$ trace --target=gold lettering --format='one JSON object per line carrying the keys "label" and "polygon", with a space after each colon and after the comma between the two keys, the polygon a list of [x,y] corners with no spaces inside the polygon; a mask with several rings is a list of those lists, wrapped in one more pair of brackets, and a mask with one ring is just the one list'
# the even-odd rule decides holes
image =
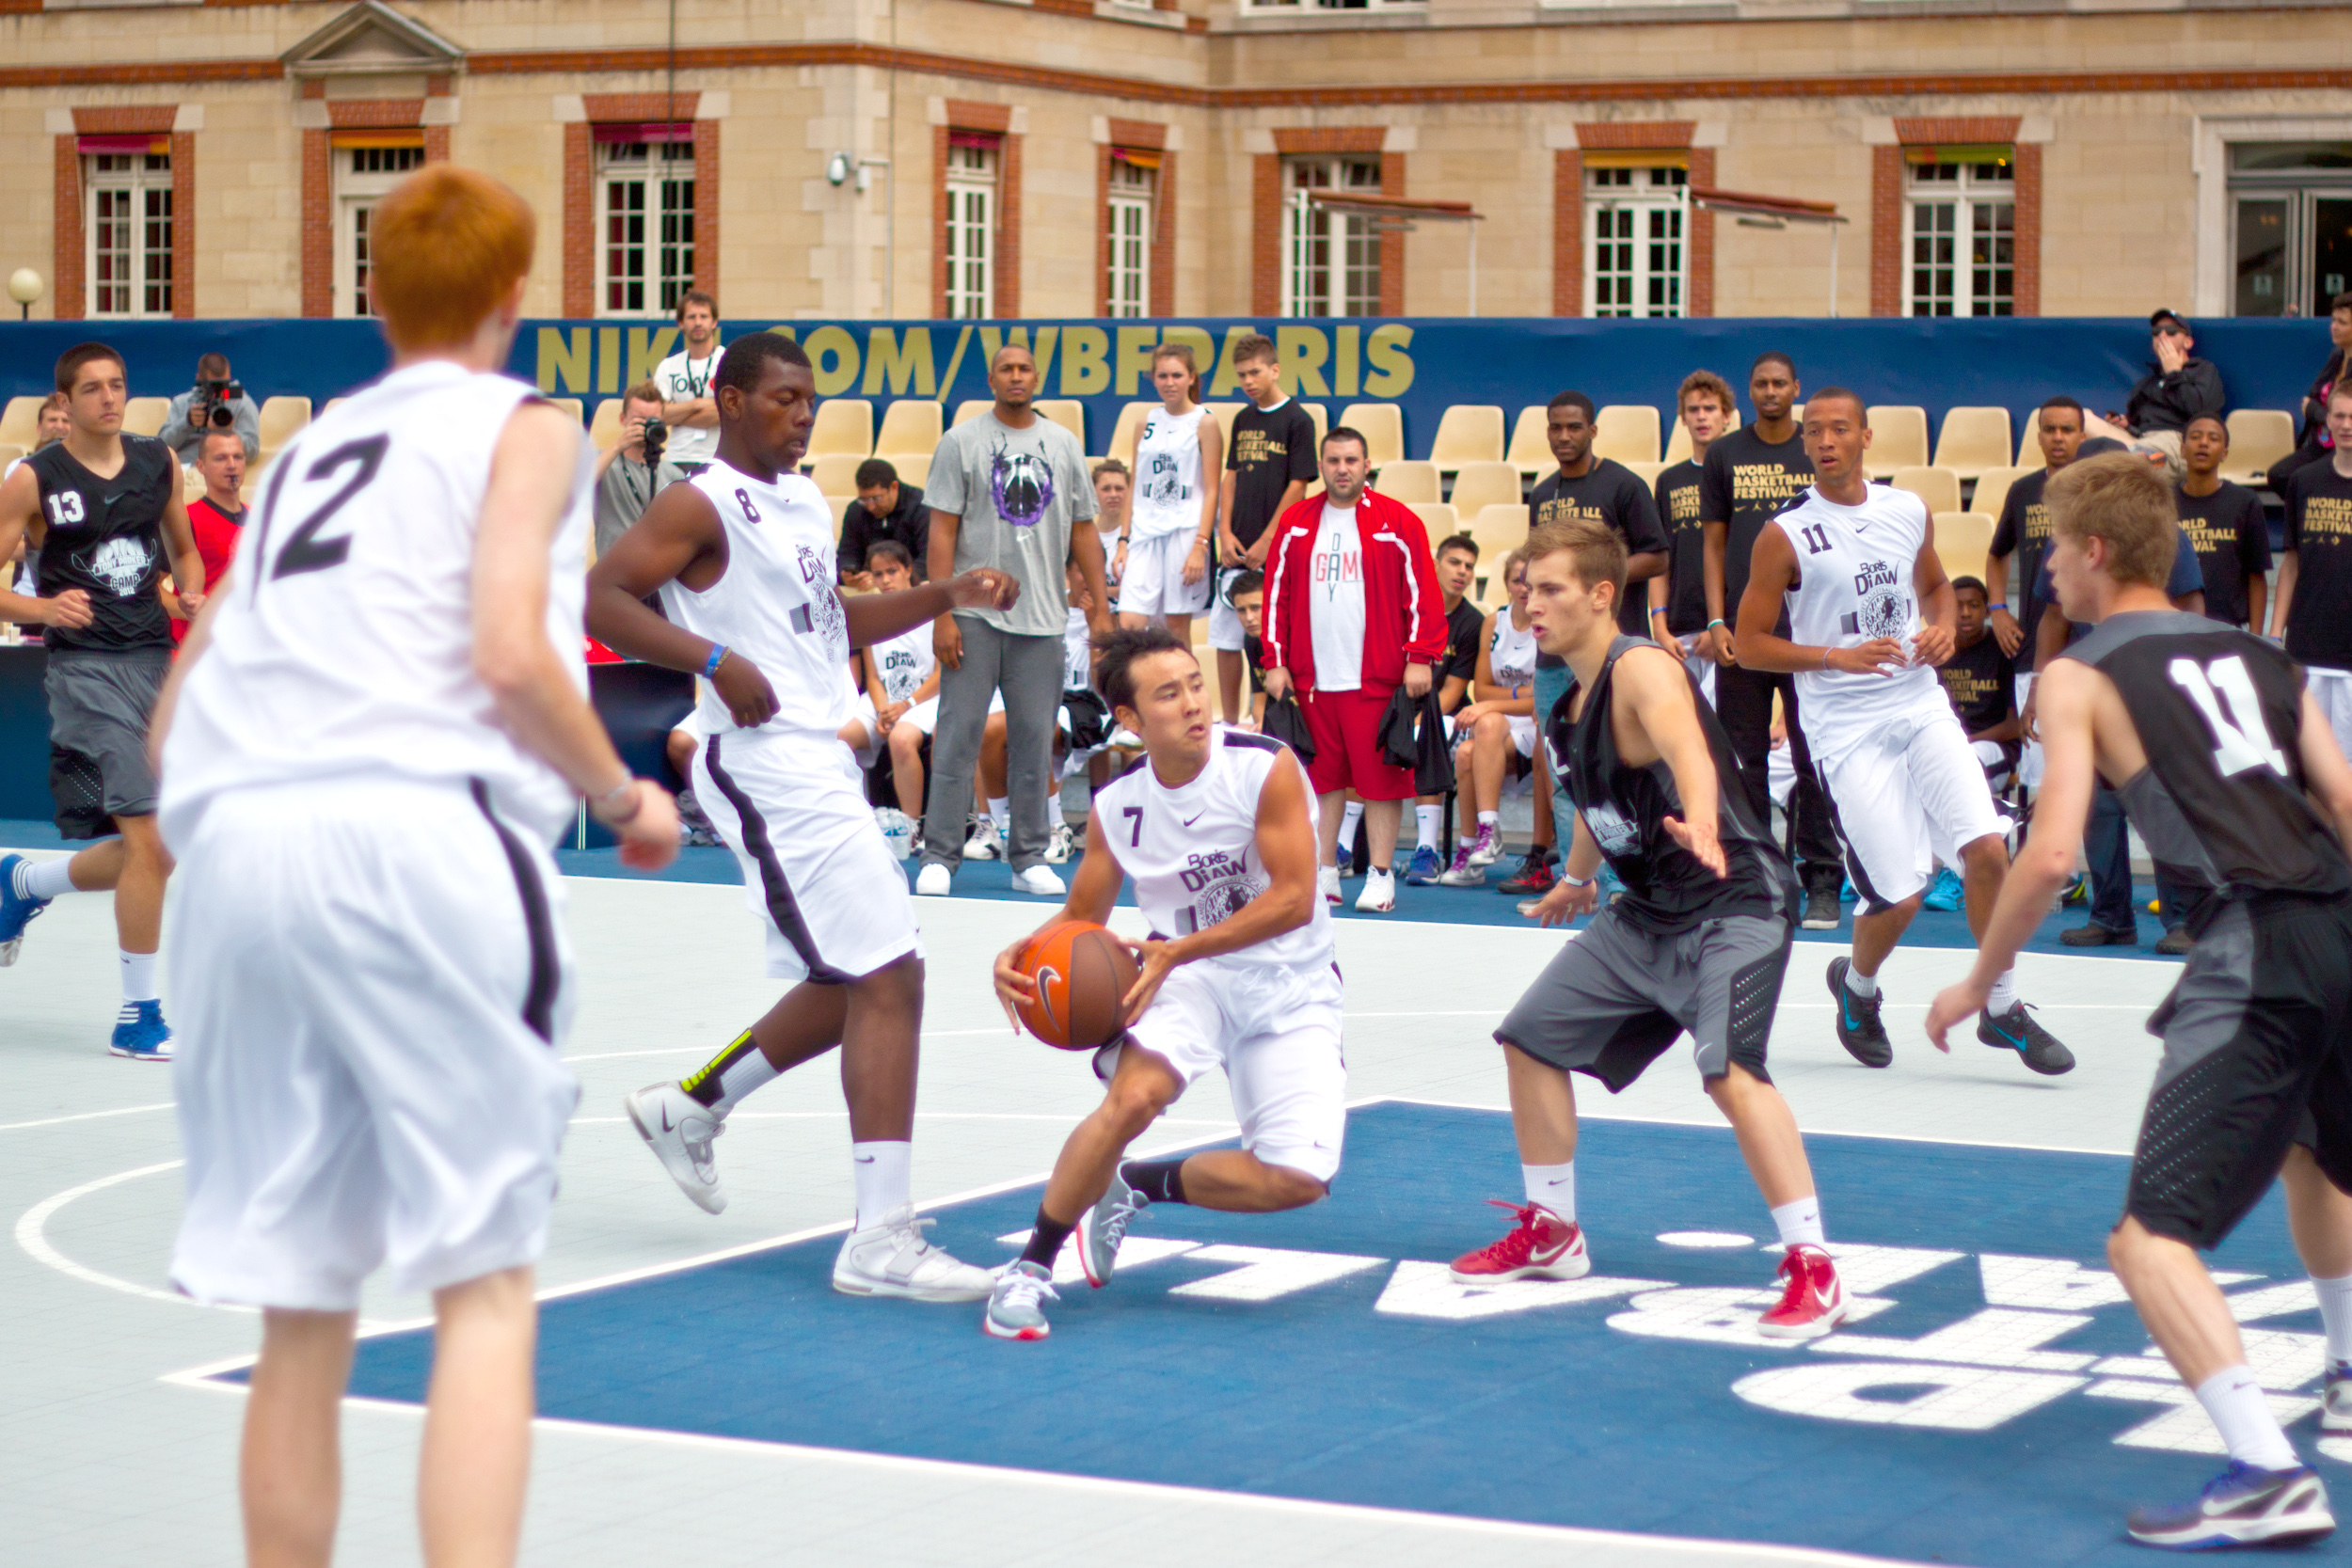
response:
{"label": "gold lettering", "polygon": [[1255,325],[1247,323],[1233,325],[1227,329],[1217,357],[1214,373],[1211,378],[1207,396],[1223,400],[1238,388],[1237,372],[1233,356],[1234,346],[1238,340],[1256,333]]}
{"label": "gold lettering", "polygon": [[619,379],[621,329],[615,325],[597,329],[596,377],[597,392],[608,394],[617,393],[621,388]]}
{"label": "gold lettering", "polygon": [[1152,351],[1159,341],[1159,329],[1150,326],[1122,326],[1117,330],[1117,346],[1113,375],[1113,388],[1120,396],[1132,399],[1152,394],[1148,380],[1152,367]]}
{"label": "gold lettering", "polygon": [[624,387],[636,386],[652,375],[661,360],[667,356],[679,335],[677,328],[673,326],[657,330],[642,327],[629,328],[628,334],[628,356]]}
{"label": "gold lettering", "polygon": [[1107,390],[1110,380],[1108,358],[1110,336],[1098,326],[1073,325],[1065,330],[1062,345],[1060,393],[1065,397],[1092,395]]}
{"label": "gold lettering", "polygon": [[857,341],[840,325],[827,325],[810,333],[803,345],[811,359],[816,392],[820,396],[835,396],[847,392],[858,380],[860,353]]}
{"label": "gold lettering", "polygon": [[866,363],[862,390],[869,397],[882,390],[886,382],[892,395],[906,396],[911,388],[914,395],[930,398],[937,392],[930,329],[910,325],[902,342],[894,327],[876,326],[869,329],[866,345]]}
{"label": "gold lettering", "polygon": [[1415,365],[1408,352],[1414,329],[1401,323],[1388,323],[1375,329],[1366,344],[1365,355],[1375,372],[1366,378],[1361,395],[1375,399],[1391,399],[1403,396],[1413,386]]}
{"label": "gold lettering", "polygon": [[589,388],[592,366],[591,328],[572,328],[567,339],[564,329],[543,326],[538,330],[536,383],[542,392],[585,393]]}
{"label": "gold lettering", "polygon": [[1322,328],[1305,325],[1283,325],[1277,327],[1277,360],[1284,387],[1295,396],[1327,397],[1330,390],[1322,374],[1322,367],[1329,356],[1329,344]]}
{"label": "gold lettering", "polygon": [[1359,394],[1361,327],[1356,324],[1339,325],[1335,331],[1337,356],[1333,383],[1335,395],[1344,398],[1354,398]]}

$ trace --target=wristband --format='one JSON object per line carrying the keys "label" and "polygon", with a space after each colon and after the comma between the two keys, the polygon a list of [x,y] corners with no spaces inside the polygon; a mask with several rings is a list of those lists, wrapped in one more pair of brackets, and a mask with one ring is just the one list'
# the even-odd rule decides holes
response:
{"label": "wristband", "polygon": [[1593,878],[1579,879],[1566,872],[1564,867],[1559,876],[1559,881],[1572,888],[1582,888],[1592,885]]}
{"label": "wristband", "polygon": [[[637,797],[635,777],[628,776],[619,785],[591,799],[589,804],[590,815],[608,827],[620,827],[633,819],[643,808],[643,800]],[[607,814],[625,802],[631,807],[626,816],[615,817]]]}
{"label": "wristband", "polygon": [[728,652],[728,647],[724,644],[714,643],[703,668],[702,674],[704,679],[707,680],[715,678],[715,673],[721,663]]}
{"label": "wristband", "polygon": [[2008,612],[2010,608],[2006,601],[1987,605],[1987,613],[1996,610]]}
{"label": "wristband", "polygon": [[1833,649],[1825,645],[1821,657],[1820,668],[1824,671],[1828,671],[1830,667],[1830,658]]}
{"label": "wristband", "polygon": [[1710,630],[1717,626],[1726,626],[1726,622],[1720,618],[1708,621],[1705,629]]}

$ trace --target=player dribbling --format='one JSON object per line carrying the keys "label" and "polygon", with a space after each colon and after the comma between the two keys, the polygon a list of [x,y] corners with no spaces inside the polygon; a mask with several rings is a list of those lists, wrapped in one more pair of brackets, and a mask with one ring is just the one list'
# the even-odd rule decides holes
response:
{"label": "player dribbling", "polygon": [[[1108,1084],[1103,1104],[1072,1133],[1055,1165],[1024,1255],[1000,1272],[982,1323],[989,1336],[1010,1339],[1045,1338],[1054,1260],[1074,1230],[1086,1278],[1098,1287],[1109,1281],[1125,1231],[1147,1204],[1172,1201],[1229,1212],[1281,1212],[1320,1201],[1339,1167],[1346,1116],[1340,985],[1328,914],[1316,887],[1315,806],[1302,766],[1278,740],[1211,725],[1209,690],[1191,650],[1164,628],[1119,630],[1102,641],[1097,681],[1120,723],[1142,738],[1147,755],[1096,796],[1085,854],[1058,920],[1105,921],[1128,876],[1152,935],[1138,947],[1142,971],[1127,1000],[1124,1040],[1096,1053],[1096,1070]],[[1121,1163],[1123,1149],[1205,1072],[1224,1067],[1245,1146],[1168,1160]],[[1009,1014],[1035,994],[1015,942],[997,958],[994,985]]]}

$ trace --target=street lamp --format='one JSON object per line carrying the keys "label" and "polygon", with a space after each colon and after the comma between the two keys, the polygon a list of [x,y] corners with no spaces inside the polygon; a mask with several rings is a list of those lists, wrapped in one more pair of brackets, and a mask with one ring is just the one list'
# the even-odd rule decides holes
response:
{"label": "street lamp", "polygon": [[45,290],[45,282],[41,275],[34,269],[25,266],[13,272],[8,280],[8,289],[9,296],[20,305],[21,320],[29,320],[29,306],[42,296]]}

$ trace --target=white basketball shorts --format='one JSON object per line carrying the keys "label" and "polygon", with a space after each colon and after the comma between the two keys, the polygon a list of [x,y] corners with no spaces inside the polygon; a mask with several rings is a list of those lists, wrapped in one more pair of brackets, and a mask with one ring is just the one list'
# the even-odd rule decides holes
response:
{"label": "white basketball shorts", "polygon": [[[1302,970],[1201,960],[1172,971],[1146,1010],[1126,1032],[1126,1039],[1169,1063],[1187,1086],[1219,1065],[1226,1072],[1245,1147],[1264,1163],[1302,1171],[1327,1184],[1339,1170],[1345,1121],[1346,1080],[1342,1030],[1342,984],[1333,967]],[[1124,1047],[1112,1045],[1096,1054],[1096,1071],[1107,1083]]]}
{"label": "white basketball shorts", "polygon": [[[2029,789],[2039,789],[2042,775],[2043,752],[2039,740],[2027,738],[2022,741],[2016,774],[2017,782]],[[2024,714],[2031,695],[2037,672],[2022,672],[2013,676],[2013,697],[2017,713]]]}
{"label": "white basketball shorts", "polygon": [[329,1312],[355,1309],[364,1277],[388,1263],[394,1290],[421,1293],[535,1260],[546,1243],[561,1141],[579,1091],[560,1054],[572,1001],[560,883],[547,849],[458,787],[341,784],[228,794],[209,805],[180,855],[165,957],[180,1049],[174,1081],[186,1163],[186,1203],[170,1269],[173,1283],[197,1300]]}
{"label": "white basketball shorts", "polygon": [[1208,641],[1212,648],[1221,652],[1245,653],[1247,630],[1240,617],[1229,602],[1232,581],[1241,576],[1244,569],[1228,565],[1217,568],[1214,576],[1217,588],[1212,598],[1209,613]]}
{"label": "white basketball shorts", "polygon": [[2341,750],[2352,756],[2352,672],[2311,665],[2306,671],[2307,687],[2328,723]]}
{"label": "white basketball shorts", "polygon": [[735,730],[714,736],[695,753],[693,781],[697,800],[739,862],[749,906],[764,924],[769,977],[839,983],[862,977],[921,949],[908,880],[875,822],[853,755],[836,738]]}
{"label": "white basketball shorts", "polygon": [[1125,574],[1121,579],[1118,609],[1122,615],[1195,615],[1208,610],[1212,596],[1210,573],[1205,567],[1200,580],[1187,585],[1184,580],[1184,567],[1196,541],[1196,534],[1189,528],[1150,538],[1131,538],[1127,550]]}
{"label": "white basketball shorts", "polygon": [[2007,827],[1995,809],[1985,773],[1957,717],[1947,710],[1926,716],[1892,715],[1883,738],[1874,736],[1832,761],[1816,760],[1816,768],[1830,804],[1833,824],[1844,848],[1848,873],[1861,897],[1864,912],[1881,912],[1925,889],[1938,859],[1957,868],[1962,847],[1983,837],[2003,837]]}

